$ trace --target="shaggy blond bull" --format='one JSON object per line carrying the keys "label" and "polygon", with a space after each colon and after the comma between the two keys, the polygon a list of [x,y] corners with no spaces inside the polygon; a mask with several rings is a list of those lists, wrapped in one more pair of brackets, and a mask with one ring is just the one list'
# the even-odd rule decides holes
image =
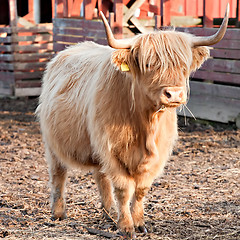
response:
{"label": "shaggy blond bull", "polygon": [[209,49],[203,45],[213,44],[221,40],[226,30],[228,16],[226,15],[222,25],[217,33],[210,37],[196,37],[189,34],[172,31],[163,31],[139,35],[129,40],[114,40],[110,27],[102,13],[103,22],[105,26],[110,47],[96,44],[92,42],[85,42],[68,48],[58,54],[48,65],[43,80],[43,87],[37,112],[40,122],[49,168],[51,187],[51,206],[53,217],[62,219],[66,217],[64,189],[68,167],[78,167],[86,169],[92,169],[101,195],[102,205],[109,212],[114,202],[113,189],[118,205],[118,222],[119,228],[130,236],[135,237],[135,228],[139,228],[142,232],[147,232],[144,223],[143,199],[155,178],[161,173],[177,139],[177,124],[176,107],[186,103],[187,97],[188,80],[190,73],[200,67],[209,55]]}

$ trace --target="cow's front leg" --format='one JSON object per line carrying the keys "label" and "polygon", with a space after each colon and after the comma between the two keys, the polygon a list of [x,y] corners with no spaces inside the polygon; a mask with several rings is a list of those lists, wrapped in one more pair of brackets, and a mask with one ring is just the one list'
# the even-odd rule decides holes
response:
{"label": "cow's front leg", "polygon": [[130,204],[134,191],[134,186],[133,182],[128,183],[130,184],[123,184],[127,187],[116,187],[115,185],[115,195],[117,199],[118,203],[118,227],[128,236],[126,237],[135,238],[135,232],[133,220],[131,214],[130,208]]}
{"label": "cow's front leg", "polygon": [[143,201],[144,203],[144,197],[147,193],[149,189],[149,187],[136,187],[135,192],[133,199],[132,208],[132,216],[135,228],[139,230],[140,232],[147,233],[147,230],[145,226],[144,219],[144,206]]}

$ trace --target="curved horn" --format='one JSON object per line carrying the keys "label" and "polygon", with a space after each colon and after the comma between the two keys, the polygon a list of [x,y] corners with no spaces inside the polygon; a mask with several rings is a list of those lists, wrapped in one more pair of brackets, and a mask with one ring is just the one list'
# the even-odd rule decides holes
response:
{"label": "curved horn", "polygon": [[104,24],[107,37],[107,40],[110,47],[117,49],[127,49],[131,48],[131,45],[129,41],[122,39],[124,40],[119,40],[115,39],[112,32],[107,20],[102,12],[103,11],[100,11],[100,15]]}
{"label": "curved horn", "polygon": [[226,9],[224,18],[222,23],[219,29],[214,35],[205,37],[193,37],[192,44],[193,47],[202,46],[206,46],[213,45],[219,42],[224,36],[228,25],[229,11],[229,4],[228,2]]}

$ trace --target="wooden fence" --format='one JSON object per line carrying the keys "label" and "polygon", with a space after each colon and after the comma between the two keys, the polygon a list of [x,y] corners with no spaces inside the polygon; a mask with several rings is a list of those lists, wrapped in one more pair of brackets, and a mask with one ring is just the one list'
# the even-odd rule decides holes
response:
{"label": "wooden fence", "polygon": [[0,94],[6,95],[25,96],[34,96],[39,95],[41,88],[41,80],[43,71],[45,68],[46,64],[53,55],[54,54],[53,49],[52,24],[42,24],[35,27],[24,28],[16,27],[8,27],[0,28],[1,35],[0,40]]}
{"label": "wooden fence", "polygon": [[[134,27],[137,32],[144,32],[148,28],[152,30],[153,26],[167,25],[172,21],[171,16],[183,17],[185,21],[189,14],[194,18],[201,18],[201,26],[213,26],[215,18],[220,18],[223,14],[227,1],[219,0],[208,1],[206,0],[195,0],[190,2],[190,0],[164,0],[160,1],[156,4],[156,0],[148,1],[141,1],[117,0],[113,2],[96,0],[86,0],[83,9],[86,11],[84,19],[81,14],[81,8],[82,0],[55,0],[55,17],[53,21],[53,38],[51,34],[52,27],[47,25],[31,28],[0,28],[0,33],[8,34],[0,38],[0,94],[4,94],[21,96],[26,95],[38,95],[40,92],[41,81],[40,80],[46,63],[51,58],[54,53],[59,51],[70,45],[87,40],[93,41],[102,44],[106,44],[105,32],[101,21],[98,17],[98,10],[102,10],[109,19],[111,26],[116,37],[130,36],[134,34]],[[191,95],[188,106],[196,117],[211,120],[222,122],[236,121],[240,116],[240,28],[230,28],[222,41],[211,48],[211,58],[193,76],[190,81],[191,91]],[[231,4],[230,15],[232,23],[232,27],[239,25],[239,0],[230,0]],[[194,27],[196,28],[179,28],[178,30],[203,36],[215,33],[217,29],[211,28]],[[140,9],[139,18],[135,15],[136,9]],[[185,111],[186,116],[192,116],[189,112]],[[213,9],[213,4],[217,7]],[[221,20],[215,24],[220,24]],[[149,12],[154,13],[149,15]]]}
{"label": "wooden fence", "polygon": [[102,44],[107,44],[106,36],[104,27],[102,23],[102,21],[98,20],[93,21],[91,20],[79,19],[63,18],[65,19],[57,18],[53,20],[54,29],[53,29],[54,51],[57,52],[64,49],[65,47],[70,45],[75,44],[78,42],[87,41],[93,41]]}
{"label": "wooden fence", "polygon": [[[191,97],[188,106],[196,117],[211,120],[222,122],[236,121],[240,113],[240,29],[228,29],[222,41],[215,45],[211,49],[211,58],[204,63],[203,65],[192,77],[190,85],[191,89]],[[200,36],[207,36],[215,33],[217,29],[209,28],[182,28],[178,31],[188,32]],[[192,115],[186,111],[187,117]]]}

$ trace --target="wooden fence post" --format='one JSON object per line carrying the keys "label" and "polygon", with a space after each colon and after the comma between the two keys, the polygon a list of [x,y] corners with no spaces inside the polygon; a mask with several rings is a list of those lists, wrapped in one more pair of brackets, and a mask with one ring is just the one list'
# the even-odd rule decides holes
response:
{"label": "wooden fence post", "polygon": [[171,16],[170,12],[171,8],[171,1],[169,0],[161,0],[161,24],[164,26],[169,26],[171,21]]}
{"label": "wooden fence post", "polygon": [[9,8],[10,22],[10,26],[12,27],[16,27],[17,25],[18,20],[17,11],[17,5],[16,0],[9,0]]}
{"label": "wooden fence post", "polygon": [[203,5],[203,26],[206,27],[213,27],[213,13],[214,5],[214,1],[210,0],[212,1],[204,0]]}
{"label": "wooden fence post", "polygon": [[113,28],[114,32],[116,38],[122,38],[123,36],[123,0],[115,0],[114,3],[114,10],[115,16],[114,23],[111,23],[112,26],[111,27]]}

